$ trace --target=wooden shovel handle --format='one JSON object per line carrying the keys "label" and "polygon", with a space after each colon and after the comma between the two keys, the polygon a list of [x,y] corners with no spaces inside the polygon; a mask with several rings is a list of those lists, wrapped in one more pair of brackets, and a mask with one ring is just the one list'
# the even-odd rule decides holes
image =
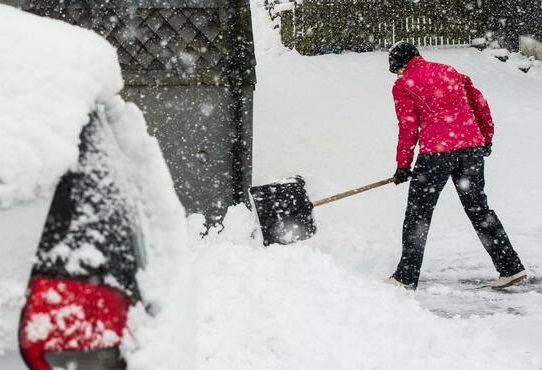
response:
{"label": "wooden shovel handle", "polygon": [[394,181],[395,179],[394,177],[383,180],[365,186],[341,193],[334,195],[330,197],[313,202],[314,207],[329,203],[337,200],[357,194],[366,191],[388,184]]}

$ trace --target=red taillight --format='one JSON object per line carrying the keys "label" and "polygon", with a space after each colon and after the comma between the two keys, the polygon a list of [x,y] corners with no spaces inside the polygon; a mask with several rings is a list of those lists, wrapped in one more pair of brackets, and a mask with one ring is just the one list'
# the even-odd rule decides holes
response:
{"label": "red taillight", "polygon": [[72,351],[76,350],[87,351],[117,347],[121,340],[131,302],[127,295],[116,289],[102,285],[98,285],[83,281],[59,279],[35,276],[31,280],[29,286],[28,299],[22,315],[19,331],[21,352],[26,362],[32,370],[51,370],[45,359],[45,352]]}

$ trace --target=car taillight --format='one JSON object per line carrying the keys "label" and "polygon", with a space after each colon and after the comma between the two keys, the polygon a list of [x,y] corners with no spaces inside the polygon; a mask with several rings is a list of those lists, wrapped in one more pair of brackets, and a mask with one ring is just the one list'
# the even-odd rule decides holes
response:
{"label": "car taillight", "polygon": [[109,286],[93,284],[87,281],[35,276],[30,281],[27,303],[23,310],[19,330],[21,354],[31,370],[51,370],[59,367],[69,369],[70,367],[79,370],[115,370],[124,368],[118,352],[118,346],[121,340],[131,302],[130,298],[122,292]]}

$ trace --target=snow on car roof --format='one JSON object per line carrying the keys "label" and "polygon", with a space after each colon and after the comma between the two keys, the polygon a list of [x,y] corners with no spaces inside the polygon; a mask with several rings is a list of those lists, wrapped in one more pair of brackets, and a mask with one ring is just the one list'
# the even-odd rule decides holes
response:
{"label": "snow on car roof", "polygon": [[123,83],[115,49],[94,32],[59,21],[36,16],[6,5],[0,5],[0,208],[51,194],[60,177],[77,163],[79,135],[83,126],[88,122],[88,114],[95,109],[97,104],[107,101],[122,89]]}

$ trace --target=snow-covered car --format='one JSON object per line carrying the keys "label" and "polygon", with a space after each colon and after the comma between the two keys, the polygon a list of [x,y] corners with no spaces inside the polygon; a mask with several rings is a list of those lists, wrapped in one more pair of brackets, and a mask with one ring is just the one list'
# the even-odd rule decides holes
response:
{"label": "snow-covered car", "polygon": [[[0,368],[22,369],[22,363],[14,353],[18,347],[27,366],[34,370],[68,369],[111,370],[126,368],[127,354],[141,350],[137,343],[138,330],[136,325],[129,326],[130,311],[142,326],[166,327],[172,323],[160,323],[160,311],[149,312],[155,303],[167,295],[160,292],[163,276],[180,267],[156,262],[160,257],[174,262],[178,253],[184,252],[185,213],[176,196],[171,178],[156,139],[148,135],[143,115],[134,104],[126,103],[119,96],[123,82],[116,52],[107,41],[93,32],[58,21],[29,14],[8,6],[0,5],[0,46],[5,53],[0,60],[0,322]],[[131,339],[121,355],[120,351],[128,332]],[[150,295],[139,287],[141,279]],[[147,366],[140,357],[137,363]]]}
{"label": "snow-covered car", "polygon": [[[25,199],[18,199],[23,193],[21,186],[42,186],[41,181],[46,179],[54,191],[36,250],[19,327],[19,341],[21,353],[28,367],[37,370],[68,368],[70,363],[77,364],[77,369],[120,369],[124,367],[118,348],[126,325],[129,308],[141,299],[136,279],[137,270],[143,266],[143,246],[134,181],[127,170],[129,161],[120,148],[113,129],[106,115],[104,105],[92,91],[97,86],[102,89],[105,85],[94,73],[101,72],[72,58],[70,47],[77,47],[76,41],[90,47],[89,59],[104,58],[103,52],[106,48],[98,37],[86,31],[55,22],[13,12],[17,19],[32,20],[31,25],[52,37],[49,42],[67,43],[55,48],[57,53],[45,56],[43,64],[21,61],[3,67],[11,72],[16,65],[29,74],[18,80],[7,78],[2,97],[12,105],[3,108],[2,138],[7,143],[3,148],[4,167],[1,174],[5,208],[17,208],[18,202],[31,202],[36,193],[30,189]],[[27,46],[23,36],[22,47],[15,47],[16,56],[42,55],[30,41]],[[40,170],[54,167],[67,158],[76,159],[71,163],[64,162],[66,171],[59,170],[39,174]],[[116,73],[119,69],[116,65],[103,65],[103,72]],[[71,138],[63,142],[57,138],[71,127]],[[42,90],[33,87],[36,80],[46,85]],[[81,104],[84,94],[89,100],[86,106]],[[120,87],[119,80],[113,76],[112,81]],[[25,171],[21,171],[24,162],[28,161]]]}

